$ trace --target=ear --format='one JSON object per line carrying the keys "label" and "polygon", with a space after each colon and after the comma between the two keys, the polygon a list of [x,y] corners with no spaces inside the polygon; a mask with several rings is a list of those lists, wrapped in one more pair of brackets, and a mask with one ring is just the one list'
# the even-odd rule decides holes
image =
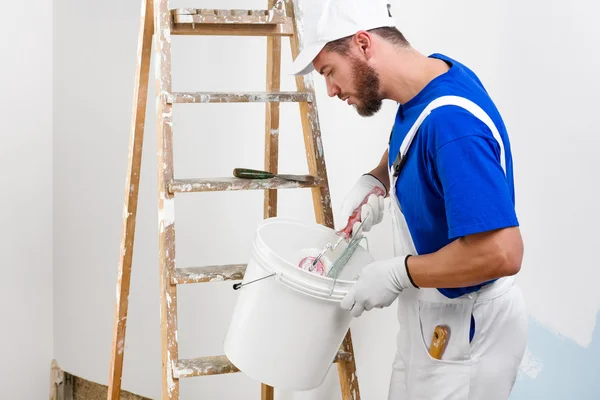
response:
{"label": "ear", "polygon": [[369,32],[365,31],[358,31],[354,36],[354,41],[358,50],[366,59],[370,59],[372,56],[372,37]]}

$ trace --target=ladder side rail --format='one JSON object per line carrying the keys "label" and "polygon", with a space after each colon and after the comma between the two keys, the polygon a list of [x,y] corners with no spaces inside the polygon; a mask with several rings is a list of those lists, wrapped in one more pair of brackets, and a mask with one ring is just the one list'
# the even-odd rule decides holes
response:
{"label": "ladder side rail", "polygon": [[166,102],[166,96],[171,93],[171,30],[172,20],[167,0],[154,0],[155,18],[155,56],[156,114],[158,150],[158,206],[160,285],[160,312],[162,367],[162,399],[179,399],[179,380],[173,376],[174,369],[178,361],[177,322],[177,293],[176,286],[172,282],[172,276],[175,271],[175,199],[173,194],[169,192],[169,186],[173,179],[173,167],[172,104]]}
{"label": "ladder side rail", "polygon": [[153,16],[153,0],[142,0],[140,24],[137,47],[137,52],[133,101],[133,110],[130,131],[128,162],[128,169],[126,177],[126,182],[119,264],[118,268],[115,313],[111,354],[107,400],[120,400],[128,307],[128,302],[137,211],[145,119],[148,92],[152,39],[154,31]]}

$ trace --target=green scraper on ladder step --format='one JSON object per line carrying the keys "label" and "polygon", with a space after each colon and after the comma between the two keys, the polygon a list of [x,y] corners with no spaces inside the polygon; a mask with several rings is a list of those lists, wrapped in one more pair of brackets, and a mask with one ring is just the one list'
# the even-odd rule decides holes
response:
{"label": "green scraper on ladder step", "polygon": [[271,172],[259,170],[250,169],[242,168],[235,168],[232,174],[236,177],[244,179],[268,179],[276,177],[287,180],[311,183],[314,182],[314,177],[307,175],[298,175],[276,174]]}

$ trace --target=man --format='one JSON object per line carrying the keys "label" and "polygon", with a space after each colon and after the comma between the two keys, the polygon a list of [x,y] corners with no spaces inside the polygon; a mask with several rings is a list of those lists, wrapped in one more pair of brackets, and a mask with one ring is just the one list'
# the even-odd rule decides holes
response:
{"label": "man", "polygon": [[[360,208],[364,233],[383,219],[383,199],[369,194],[374,187],[381,187],[389,196],[394,230],[394,258],[376,261],[365,267],[340,306],[358,317],[365,310],[390,306],[397,297],[400,328],[388,399],[508,399],[528,340],[526,314],[520,290],[514,283],[514,276],[520,270],[523,246],[514,205],[513,169],[509,139],[500,114],[476,74],[459,62],[440,54],[425,56],[416,51],[396,28],[388,6],[384,0],[325,0],[304,9],[305,47],[293,63],[294,75],[303,75],[315,70],[325,78],[329,96],[335,96],[355,107],[360,116],[369,116],[379,111],[383,99],[391,99],[399,104],[388,147],[378,166],[361,177],[342,204],[343,216],[350,216],[366,197],[369,202]],[[440,332],[436,327],[444,327],[450,335],[440,358],[430,346]]]}

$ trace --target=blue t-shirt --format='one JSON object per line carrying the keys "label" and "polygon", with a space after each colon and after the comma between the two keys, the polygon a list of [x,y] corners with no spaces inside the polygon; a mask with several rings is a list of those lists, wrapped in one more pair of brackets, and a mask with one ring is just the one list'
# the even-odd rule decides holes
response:
{"label": "blue t-shirt", "polygon": [[[501,136],[505,149],[506,176],[500,162],[501,148],[489,128],[480,120],[463,108],[451,105],[437,108],[425,119],[408,150],[406,162],[399,176],[396,186],[396,192],[418,254],[433,253],[461,236],[518,225],[514,204],[513,166],[509,140],[502,118],[479,79],[471,70],[458,62],[440,54],[434,54],[429,57],[445,60],[451,66],[449,71],[437,77],[407,103],[399,106],[390,140],[389,167],[394,163],[404,137],[422,111],[432,100],[445,95],[461,96],[470,100],[483,109],[493,121]],[[482,285],[461,288],[437,288],[444,295],[452,299],[478,290]]]}

